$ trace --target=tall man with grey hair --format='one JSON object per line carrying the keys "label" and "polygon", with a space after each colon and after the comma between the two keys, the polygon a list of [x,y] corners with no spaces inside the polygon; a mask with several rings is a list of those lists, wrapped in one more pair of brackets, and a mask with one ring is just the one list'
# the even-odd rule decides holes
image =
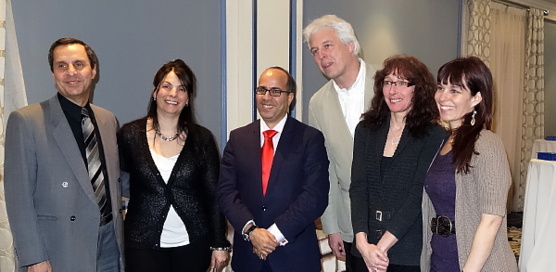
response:
{"label": "tall man with grey hair", "polygon": [[373,77],[376,70],[359,58],[360,45],[350,24],[344,20],[334,15],[325,15],[311,22],[303,31],[304,38],[317,66],[324,76],[330,79],[311,99],[309,105],[309,124],[322,131],[326,141],[326,146],[330,162],[329,173],[330,188],[329,197],[329,205],[321,218],[324,232],[328,235],[328,241],[334,255],[339,258],[345,258],[347,271],[353,271],[351,250],[354,237],[350,214],[350,204],[349,191],[351,180],[351,170],[354,132],[362,113],[369,107],[373,94]]}

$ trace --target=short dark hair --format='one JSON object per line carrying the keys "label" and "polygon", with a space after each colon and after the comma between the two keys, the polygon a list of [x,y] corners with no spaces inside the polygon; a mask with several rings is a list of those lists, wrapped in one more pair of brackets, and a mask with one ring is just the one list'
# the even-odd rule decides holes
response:
{"label": "short dark hair", "polygon": [[291,112],[295,106],[296,102],[296,96],[297,86],[295,80],[291,74],[286,70],[283,68],[279,66],[274,66],[267,69],[266,70],[274,69],[279,70],[283,72],[287,75],[287,80],[286,85],[288,89],[289,92],[293,93],[294,97],[289,107],[289,112]]}
{"label": "short dark hair", "polygon": [[49,50],[48,57],[48,59],[51,71],[53,72],[54,51],[58,46],[76,44],[80,44],[84,46],[90,64],[92,69],[96,69],[98,61],[97,57],[94,51],[89,45],[82,41],[78,39],[70,37],[65,37],[57,40],[52,44]]}

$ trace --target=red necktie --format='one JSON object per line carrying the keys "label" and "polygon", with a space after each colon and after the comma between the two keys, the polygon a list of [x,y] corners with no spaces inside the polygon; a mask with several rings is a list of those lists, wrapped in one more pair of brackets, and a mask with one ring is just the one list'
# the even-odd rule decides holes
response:
{"label": "red necktie", "polygon": [[263,132],[264,138],[264,143],[261,150],[262,175],[262,187],[263,195],[265,195],[267,188],[270,174],[274,155],[272,138],[279,132],[273,130],[268,130]]}

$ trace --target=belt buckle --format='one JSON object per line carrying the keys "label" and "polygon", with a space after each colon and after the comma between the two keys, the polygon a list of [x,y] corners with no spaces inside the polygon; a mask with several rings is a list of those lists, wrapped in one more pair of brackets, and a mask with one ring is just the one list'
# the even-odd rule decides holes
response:
{"label": "belt buckle", "polygon": [[378,210],[377,210],[375,214],[375,219],[378,221],[382,221],[382,215],[383,215],[382,211]]}
{"label": "belt buckle", "polygon": [[109,215],[101,215],[100,220],[100,226],[104,226],[105,225],[111,221],[113,219],[112,214],[107,214]]}
{"label": "belt buckle", "polygon": [[[445,216],[438,216],[437,218],[437,222],[436,227],[437,233],[444,237],[448,237],[452,233],[453,227],[452,222],[449,217]],[[448,223],[446,227],[446,222]]]}

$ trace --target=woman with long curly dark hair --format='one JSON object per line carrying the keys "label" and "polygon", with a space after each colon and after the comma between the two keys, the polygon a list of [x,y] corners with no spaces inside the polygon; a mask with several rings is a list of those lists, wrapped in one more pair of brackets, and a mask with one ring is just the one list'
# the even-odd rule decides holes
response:
{"label": "woman with long curly dark hair", "polygon": [[413,56],[400,55],[385,59],[384,68],[375,74],[374,85],[375,94],[371,103],[371,109],[363,114],[363,120],[358,124],[355,134],[350,194],[352,211],[352,220],[355,236],[355,243],[357,251],[353,253],[363,258],[356,258],[356,271],[419,271],[420,256],[422,241],[422,233],[420,217],[423,183],[428,167],[446,135],[445,129],[438,124],[438,112],[434,100],[436,81],[426,66]]}

